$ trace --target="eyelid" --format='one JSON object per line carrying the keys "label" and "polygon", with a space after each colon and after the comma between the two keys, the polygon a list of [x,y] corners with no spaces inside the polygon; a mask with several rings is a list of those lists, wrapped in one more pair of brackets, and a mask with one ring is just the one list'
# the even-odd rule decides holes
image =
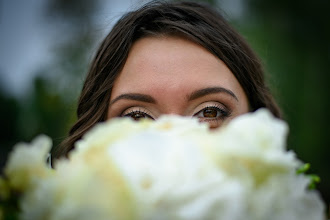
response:
{"label": "eyelid", "polygon": [[122,117],[131,113],[138,112],[140,112],[146,114],[152,118],[155,119],[155,116],[146,108],[138,106],[135,106],[127,108],[120,114],[120,117]]}
{"label": "eyelid", "polygon": [[208,107],[214,107],[219,108],[224,110],[229,111],[227,107],[224,105],[218,102],[214,101],[207,101],[209,102],[205,102],[197,106],[192,115],[193,115],[193,116],[197,114],[204,109]]}

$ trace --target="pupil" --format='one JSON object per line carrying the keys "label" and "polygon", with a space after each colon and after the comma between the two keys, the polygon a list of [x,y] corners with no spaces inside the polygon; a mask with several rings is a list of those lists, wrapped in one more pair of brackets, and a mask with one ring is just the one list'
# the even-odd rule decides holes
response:
{"label": "pupil", "polygon": [[203,113],[203,116],[206,117],[216,117],[217,115],[217,111],[214,109],[205,109]]}
{"label": "pupil", "polygon": [[140,113],[136,113],[131,116],[134,120],[138,120],[146,117],[145,116],[145,115]]}

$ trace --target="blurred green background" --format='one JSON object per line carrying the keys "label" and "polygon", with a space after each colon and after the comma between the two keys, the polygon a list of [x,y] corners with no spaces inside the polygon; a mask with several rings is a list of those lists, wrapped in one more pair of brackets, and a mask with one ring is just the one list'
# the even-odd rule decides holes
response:
{"label": "blurred green background", "polygon": [[[313,165],[310,173],[317,173],[321,178],[321,182],[318,187],[328,207],[330,203],[330,177],[329,173],[330,163],[330,148],[328,140],[330,119],[328,111],[330,107],[330,72],[329,68],[330,58],[330,1],[326,0],[307,1],[263,0],[217,0],[207,2],[218,6],[228,20],[247,40],[260,56],[264,64],[269,84],[283,111],[285,120],[290,124],[290,133],[287,147],[294,150],[300,159]],[[106,5],[110,8],[127,7],[117,10],[124,12],[141,5],[141,1],[126,1],[126,7],[121,4],[125,1],[87,0],[47,0],[42,12],[42,19],[53,32],[56,38],[61,38],[53,44],[49,51],[50,61],[36,67],[26,90],[15,96],[5,78],[13,73],[2,70],[4,60],[0,61],[0,112],[1,118],[0,137],[0,166],[2,170],[8,154],[14,144],[20,141],[31,141],[36,135],[43,133],[52,137],[55,146],[61,142],[74,122],[77,99],[90,62],[98,44],[110,29],[112,25],[95,25],[100,17],[110,24],[120,17],[120,13],[113,10],[106,12],[100,10]],[[18,7],[23,7],[30,1],[11,1]],[[11,0],[1,0],[0,5],[0,12],[4,13],[6,2]],[[10,53],[10,46],[0,48],[3,54]],[[11,60],[16,65],[20,65],[20,60]],[[4,34],[3,30],[0,35]]]}

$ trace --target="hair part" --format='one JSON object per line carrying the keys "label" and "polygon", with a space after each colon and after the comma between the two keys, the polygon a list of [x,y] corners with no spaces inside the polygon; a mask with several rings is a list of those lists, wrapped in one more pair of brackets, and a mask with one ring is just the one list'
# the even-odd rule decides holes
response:
{"label": "hair part", "polygon": [[77,115],[78,119],[69,132],[69,136],[56,150],[54,156],[57,158],[63,155],[67,155],[70,150],[74,148],[74,143],[78,140],[92,127],[97,123],[106,120],[107,113],[113,84],[125,63],[132,45],[139,39],[150,36],[177,36],[185,38],[205,48],[225,63],[235,76],[246,94],[250,105],[250,110],[254,111],[260,108],[267,108],[277,117],[281,117],[280,111],[270,92],[265,82],[263,69],[260,60],[246,42],[228,23],[220,13],[210,7],[203,4],[192,2],[175,2],[153,1],[145,5],[139,9],[125,14],[116,24],[101,44],[92,63],[88,74],[82,89],[78,104]]}

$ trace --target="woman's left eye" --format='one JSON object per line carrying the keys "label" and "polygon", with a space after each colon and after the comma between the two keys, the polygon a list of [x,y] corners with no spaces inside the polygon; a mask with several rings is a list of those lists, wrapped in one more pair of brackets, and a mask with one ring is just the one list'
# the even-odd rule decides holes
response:
{"label": "woman's left eye", "polygon": [[211,128],[215,128],[220,126],[222,122],[223,121],[228,117],[230,116],[230,112],[227,110],[221,107],[215,106],[207,106],[202,109],[192,116],[199,118],[200,121],[203,122],[208,122]]}
{"label": "woman's left eye", "polygon": [[217,107],[213,107],[209,106],[210,107],[206,107],[198,112],[193,116],[200,118],[215,118],[222,117],[226,115],[226,112],[223,110]]}

